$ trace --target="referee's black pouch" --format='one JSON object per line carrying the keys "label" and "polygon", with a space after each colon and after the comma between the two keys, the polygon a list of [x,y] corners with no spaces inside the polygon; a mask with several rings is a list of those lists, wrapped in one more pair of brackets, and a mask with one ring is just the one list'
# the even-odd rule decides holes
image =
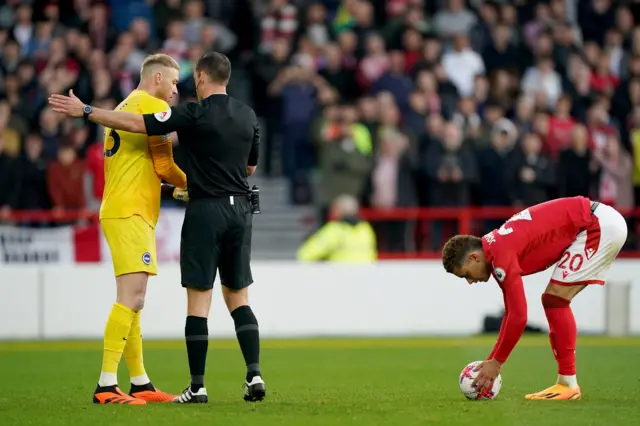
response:
{"label": "referee's black pouch", "polygon": [[260,204],[259,193],[259,189],[255,184],[251,189],[251,191],[249,195],[249,199],[251,204],[252,212],[254,214],[259,214],[261,213]]}

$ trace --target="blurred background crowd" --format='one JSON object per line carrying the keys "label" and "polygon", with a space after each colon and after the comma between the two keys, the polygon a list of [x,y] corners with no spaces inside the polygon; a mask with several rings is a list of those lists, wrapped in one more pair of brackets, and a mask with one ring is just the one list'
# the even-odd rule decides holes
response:
{"label": "blurred background crowd", "polygon": [[[285,176],[290,184],[290,203],[315,205],[321,222],[325,220],[331,201],[344,194],[355,196],[364,206],[379,210],[401,207],[526,206],[560,196],[585,195],[626,210],[640,203],[640,25],[640,4],[631,1],[591,0],[432,0],[31,0],[5,0],[0,8],[0,221],[8,219],[15,209],[96,210],[103,190],[102,129],[54,114],[46,104],[47,95],[72,89],[80,98],[101,108],[113,108],[137,85],[141,63],[148,53],[164,51],[181,63],[179,103],[193,98],[193,61],[210,48],[228,54],[235,68],[228,92],[253,106],[264,125],[260,171],[264,177]],[[386,250],[404,250],[406,241],[402,222],[379,229]],[[433,223],[431,243],[436,250],[445,233],[455,232],[455,224]],[[178,163],[183,162],[178,144],[175,149]]]}

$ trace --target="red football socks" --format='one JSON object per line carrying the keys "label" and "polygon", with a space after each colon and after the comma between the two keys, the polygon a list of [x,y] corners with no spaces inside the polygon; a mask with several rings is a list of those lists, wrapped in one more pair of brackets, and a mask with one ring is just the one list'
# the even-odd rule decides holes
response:
{"label": "red football socks", "polygon": [[546,293],[542,294],[542,302],[549,325],[550,329],[549,335],[551,346],[558,364],[558,374],[569,376],[576,374],[576,357],[575,353],[577,336],[577,329],[575,319],[570,306],[570,301],[561,297]]}

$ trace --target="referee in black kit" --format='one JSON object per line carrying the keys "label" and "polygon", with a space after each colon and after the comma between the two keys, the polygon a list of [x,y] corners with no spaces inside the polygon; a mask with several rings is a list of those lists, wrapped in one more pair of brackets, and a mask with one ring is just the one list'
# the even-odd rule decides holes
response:
{"label": "referee in black kit", "polygon": [[194,76],[198,101],[182,104],[159,113],[144,115],[98,109],[84,104],[75,96],[52,95],[49,100],[55,111],[74,116],[84,116],[94,122],[110,128],[149,135],[165,135],[177,130],[179,140],[187,155],[187,176],[189,200],[182,229],[180,265],[182,286],[186,288],[188,301],[185,336],[192,383],[173,401],[177,403],[207,403],[208,399],[204,381],[205,366],[208,347],[208,327],[207,323],[216,271],[220,272],[224,300],[234,321],[237,336],[247,367],[244,396],[245,401],[260,401],[265,397],[266,389],[260,372],[259,359],[260,346],[258,322],[248,303],[248,287],[253,281],[250,267],[252,215],[260,211],[256,192],[251,192],[246,178],[254,173],[258,161],[259,133],[256,115],[252,109],[226,94],[226,89],[231,73],[231,66],[227,57],[221,53],[209,52],[199,59],[195,67]]}

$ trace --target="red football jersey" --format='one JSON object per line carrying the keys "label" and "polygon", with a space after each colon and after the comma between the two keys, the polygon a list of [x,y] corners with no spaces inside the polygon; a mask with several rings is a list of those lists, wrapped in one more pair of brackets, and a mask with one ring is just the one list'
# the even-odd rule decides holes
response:
{"label": "red football jersey", "polygon": [[580,197],[562,198],[539,204],[524,210],[512,217],[499,228],[485,235],[482,240],[484,253],[492,268],[493,275],[503,291],[505,306],[505,314],[498,341],[490,357],[504,363],[525,329],[527,318],[527,306],[521,277],[545,270],[560,260],[563,253],[574,241],[579,233],[587,229],[597,220],[592,216],[590,199]]}

